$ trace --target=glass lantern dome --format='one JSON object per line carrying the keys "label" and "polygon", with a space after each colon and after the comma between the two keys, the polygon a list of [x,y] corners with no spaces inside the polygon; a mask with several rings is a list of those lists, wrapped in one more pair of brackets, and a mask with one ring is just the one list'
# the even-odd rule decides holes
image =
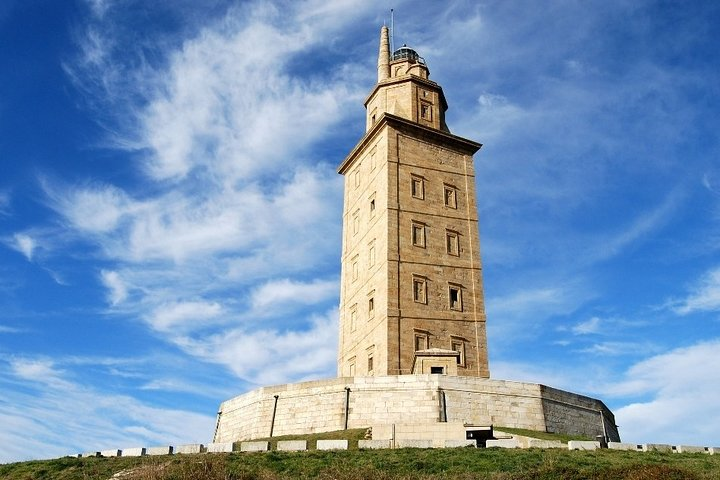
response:
{"label": "glass lantern dome", "polygon": [[399,60],[408,60],[412,63],[417,63],[425,65],[425,61],[423,57],[419,56],[417,52],[403,43],[403,46],[393,52],[391,59],[392,61]]}

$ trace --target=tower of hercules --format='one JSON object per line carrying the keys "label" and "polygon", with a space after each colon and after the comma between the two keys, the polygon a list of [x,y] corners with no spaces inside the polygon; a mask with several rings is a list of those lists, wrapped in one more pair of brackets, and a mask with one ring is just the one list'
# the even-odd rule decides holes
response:
{"label": "tower of hercules", "polygon": [[445,122],[446,101],[441,87],[429,79],[429,71],[424,59],[405,45],[391,54],[387,26],[381,32],[378,66],[378,81],[366,99],[366,133],[337,169],[344,177],[344,199],[338,371],[340,377],[398,375],[416,373],[438,373],[463,376],[488,377],[486,329],[473,158],[481,144],[451,134]]}

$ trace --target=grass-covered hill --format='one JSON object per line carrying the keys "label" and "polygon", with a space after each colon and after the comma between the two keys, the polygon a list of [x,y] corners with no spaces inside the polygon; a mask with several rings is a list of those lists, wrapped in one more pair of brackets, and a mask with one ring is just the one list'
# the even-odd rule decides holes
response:
{"label": "grass-covered hill", "polygon": [[322,451],[292,453],[276,452],[245,454],[240,453],[106,458],[67,458],[0,465],[0,478],[4,480],[52,479],[57,480],[186,480],[315,479],[358,480],[413,479],[576,480],[712,480],[720,479],[720,455],[614,451],[570,451],[562,449],[460,449],[425,449]]}

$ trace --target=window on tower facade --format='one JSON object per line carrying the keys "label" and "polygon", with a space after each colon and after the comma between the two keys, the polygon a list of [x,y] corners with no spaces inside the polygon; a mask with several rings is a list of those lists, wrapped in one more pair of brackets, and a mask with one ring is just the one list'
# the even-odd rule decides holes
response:
{"label": "window on tower facade", "polygon": [[374,368],[374,345],[373,345],[366,350],[367,354],[367,370],[369,375],[372,375]]}
{"label": "window on tower facade", "polygon": [[462,287],[459,285],[455,285],[451,284],[449,287],[449,306],[451,310],[461,311],[463,310],[462,299]]}
{"label": "window on tower facade", "polygon": [[458,352],[460,354],[457,358],[457,364],[461,366],[465,366],[465,343],[461,338],[451,337],[451,350]]}
{"label": "window on tower facade", "polygon": [[413,297],[414,301],[418,303],[427,304],[427,282],[425,278],[417,276],[414,276],[412,281],[413,283]]}
{"label": "window on tower facade", "polygon": [[356,357],[352,357],[349,361],[349,376],[351,377],[355,376],[355,369]]}
{"label": "window on tower facade", "polygon": [[370,154],[370,170],[373,171],[375,170],[377,162],[376,155],[376,150],[374,147]]}
{"label": "window on tower facade", "polygon": [[446,250],[448,254],[455,256],[459,256],[459,235],[456,231],[446,230]]}
{"label": "window on tower facade", "polygon": [[444,186],[444,203],[446,207],[453,208],[457,208],[457,189],[453,186],[446,184]]}
{"label": "window on tower facade", "polygon": [[358,264],[359,260],[359,256],[357,255],[352,258],[351,263],[352,275],[351,277],[353,282],[357,280],[359,271],[359,266]]}
{"label": "window on tower facade", "polygon": [[369,319],[374,317],[375,309],[375,305],[374,298],[375,292],[373,289],[368,295],[368,315]]}
{"label": "window on tower facade", "polygon": [[357,324],[357,304],[355,304],[351,307],[350,312],[350,331],[353,332],[356,330]]}
{"label": "window on tower facade", "polygon": [[360,185],[360,173],[359,169],[360,165],[359,164],[354,174],[354,184],[355,188],[358,188]]}
{"label": "window on tower facade", "polygon": [[415,246],[424,248],[426,245],[426,225],[416,222],[412,222],[411,236],[412,244]]}
{"label": "window on tower facade", "polygon": [[374,192],[370,197],[369,199],[369,203],[370,217],[374,217],[376,209],[376,205],[375,194]]}
{"label": "window on tower facade", "polygon": [[352,221],[353,229],[353,235],[358,233],[359,229],[360,221],[359,209],[353,213]]}
{"label": "window on tower facade", "polygon": [[424,180],[421,176],[412,175],[411,180],[411,192],[413,197],[420,199],[424,199]]}
{"label": "window on tower facade", "polygon": [[429,333],[420,331],[415,331],[414,338],[414,351],[427,350],[429,347]]}
{"label": "window on tower facade", "polygon": [[430,121],[432,120],[432,108],[430,104],[421,101],[420,106],[420,115],[422,119]]}
{"label": "window on tower facade", "polygon": [[371,267],[375,265],[375,241],[374,239],[369,243],[368,254],[368,266]]}

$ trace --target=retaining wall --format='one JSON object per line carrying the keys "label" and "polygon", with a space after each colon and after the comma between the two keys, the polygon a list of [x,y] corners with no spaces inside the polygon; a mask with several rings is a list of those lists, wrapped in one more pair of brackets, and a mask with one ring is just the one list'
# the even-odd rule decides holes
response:
{"label": "retaining wall", "polygon": [[591,436],[607,434],[611,441],[620,441],[612,413],[600,400],[536,384],[470,377],[439,375],[399,375],[401,376],[348,377],[259,388],[224,402],[220,405],[214,442],[225,442],[273,436],[343,430],[347,421],[347,428],[366,428],[374,425],[455,422],[473,425],[492,425]]}

